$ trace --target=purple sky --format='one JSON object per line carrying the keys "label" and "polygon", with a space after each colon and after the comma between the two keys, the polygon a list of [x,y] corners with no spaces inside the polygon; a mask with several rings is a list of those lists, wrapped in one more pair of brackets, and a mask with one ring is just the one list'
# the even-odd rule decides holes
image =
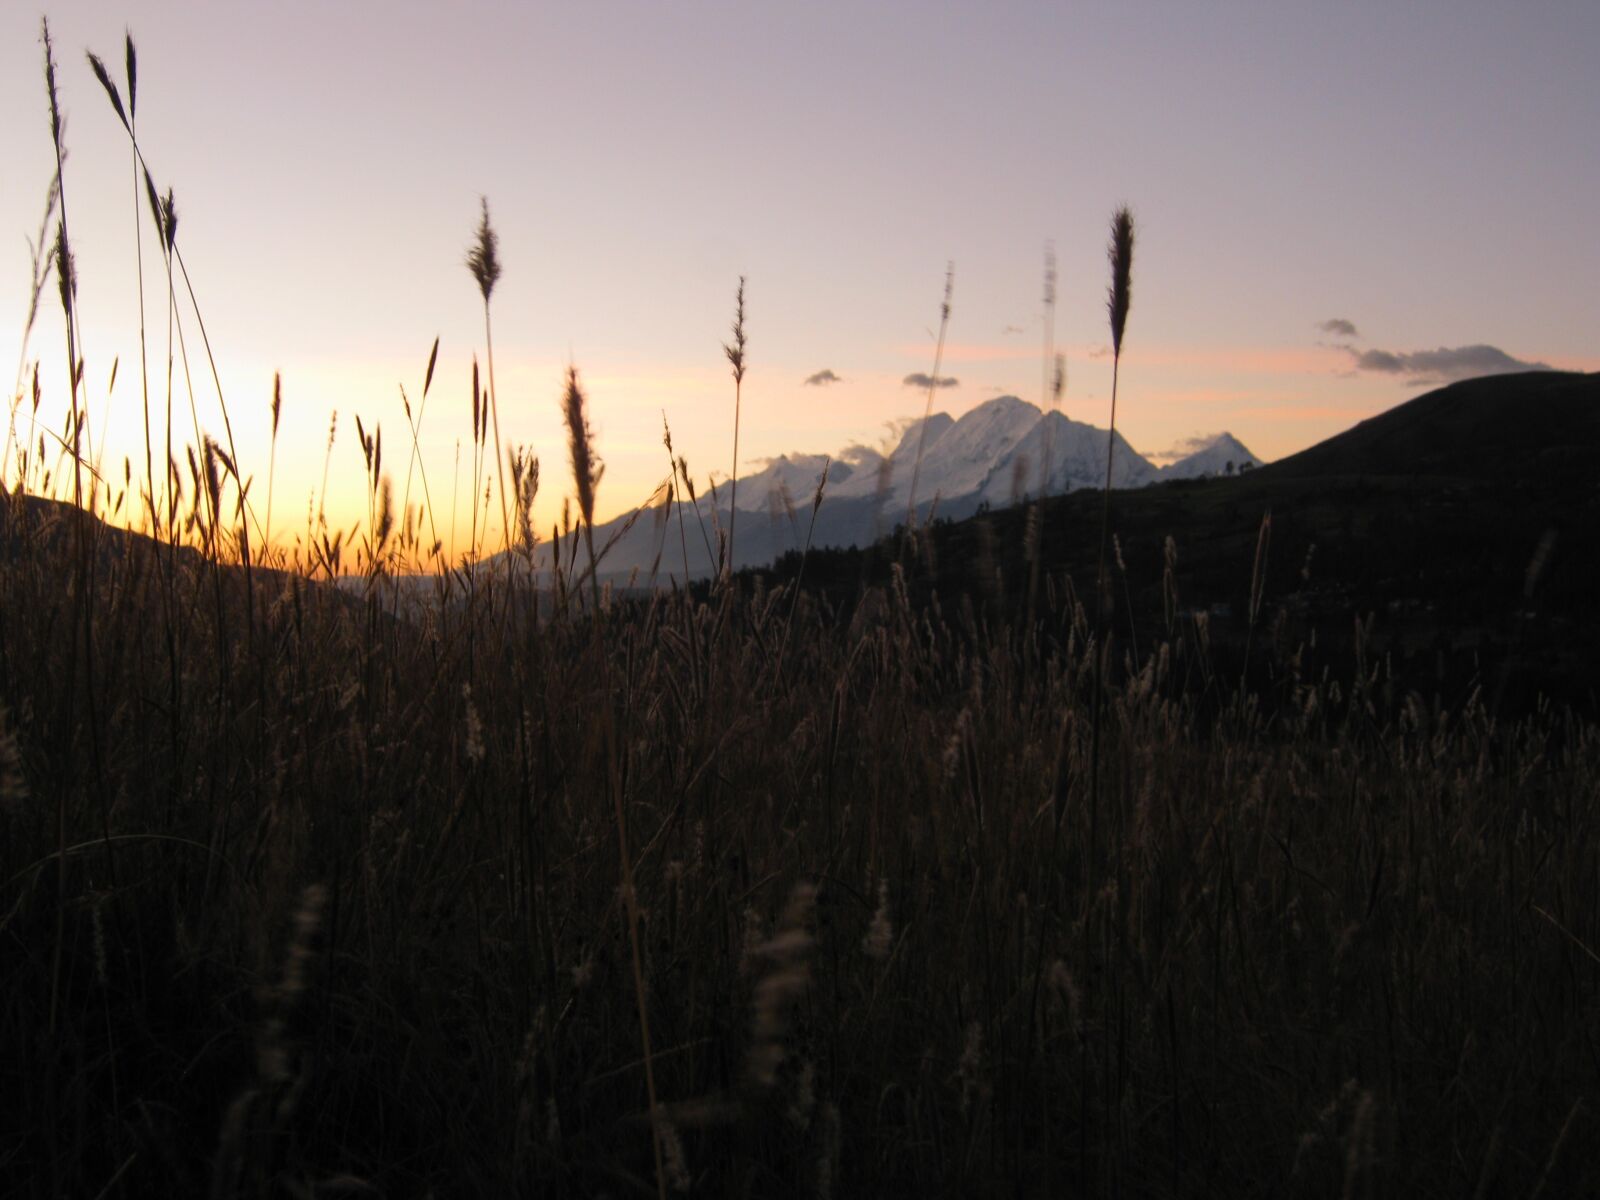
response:
{"label": "purple sky", "polygon": [[[50,13],[68,122],[67,204],[78,263],[93,420],[100,421],[111,358],[121,355],[106,460],[142,456],[130,158],[125,136],[83,58],[94,48],[120,73],[125,22],[140,48],[140,138],[159,186],[175,188],[183,244],[249,470],[266,473],[266,411],[273,369],[284,371],[285,407],[277,480],[280,524],[292,530],[320,480],[330,410],[341,411],[329,507],[353,519],[362,481],[352,416],[384,427],[390,462],[403,462],[399,381],[416,397],[432,337],[443,338],[423,439],[437,500],[469,429],[467,376],[482,338],[481,307],[462,260],[482,193],[489,197],[506,265],[494,308],[502,434],[544,458],[546,525],[565,491],[565,454],[556,401],[569,357],[588,383],[603,458],[602,516],[639,501],[665,472],[660,410],[697,474],[731,467],[732,387],[721,353],[738,275],[747,274],[751,344],[740,451],[747,470],[765,455],[872,441],[924,402],[901,378],[929,368],[945,261],[956,263],[944,408],[957,415],[1003,390],[1040,401],[1041,253],[1052,238],[1061,260],[1056,342],[1068,355],[1067,415],[1104,425],[1109,405],[1104,248],[1111,210],[1126,200],[1139,226],[1118,424],[1137,448],[1154,454],[1190,435],[1227,429],[1268,459],[1295,450],[1416,393],[1422,382],[1510,360],[1600,368],[1600,239],[1594,235],[1600,93],[1591,80],[1600,10],[1592,1],[1534,4],[761,4],[440,5],[436,4],[58,3]],[[0,218],[11,317],[0,323],[0,360],[14,369],[26,303],[28,255],[51,165],[36,11],[16,2],[0,11],[0,141],[7,154]],[[55,424],[64,410],[60,314],[51,295],[32,340]],[[147,252],[152,356],[165,354],[165,289]],[[220,428],[215,390],[195,376],[202,423]],[[809,388],[801,381],[826,367],[843,382]],[[1357,334],[1319,328],[1337,317]]]}

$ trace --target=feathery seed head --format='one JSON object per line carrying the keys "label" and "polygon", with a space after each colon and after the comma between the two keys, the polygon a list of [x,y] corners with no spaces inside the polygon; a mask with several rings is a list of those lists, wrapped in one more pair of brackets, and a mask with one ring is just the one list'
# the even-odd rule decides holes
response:
{"label": "feathery seed head", "polygon": [[64,222],[58,222],[55,248],[54,253],[60,298],[64,312],[70,317],[76,292],[75,263],[69,246]]}
{"label": "feathery seed head", "polygon": [[178,222],[178,216],[175,206],[173,190],[170,186],[161,206],[161,224],[167,249],[170,254],[175,247],[176,230]]}
{"label": "feathery seed head", "polygon": [[1134,245],[1134,227],[1130,209],[1123,205],[1113,214],[1111,238],[1108,248],[1112,277],[1107,303],[1111,329],[1114,355],[1119,357],[1131,299],[1131,267]]}
{"label": "feathery seed head", "polygon": [[751,1042],[746,1061],[747,1082],[758,1092],[770,1089],[776,1082],[778,1069],[786,1055],[784,1041],[789,1029],[789,1008],[805,993],[810,981],[809,960],[815,944],[809,929],[815,906],[816,888],[803,882],[794,888],[774,935],[755,952],[767,962],[767,970],[753,988]]}
{"label": "feathery seed head", "polygon": [[56,66],[53,55],[53,43],[50,33],[47,18],[41,18],[41,30],[45,51],[45,71],[51,119],[51,134],[59,157],[61,150],[62,123],[56,80]]}
{"label": "feathery seed head", "polygon": [[473,439],[474,445],[479,441],[480,433],[479,393],[480,394],[478,362],[474,353],[472,364],[472,378],[471,391],[472,405]]}
{"label": "feathery seed head", "polygon": [[274,372],[273,396],[271,406],[271,420],[272,436],[276,437],[280,420],[282,398],[281,393],[281,372]]}
{"label": "feathery seed head", "polygon": [[128,87],[128,102],[130,119],[136,115],[137,74],[137,59],[135,47],[131,37],[131,30],[125,30],[125,70]]}
{"label": "feathery seed head", "polygon": [[203,458],[205,486],[210,499],[212,513],[218,512],[221,488],[221,478],[218,468],[220,448],[214,439],[208,434],[203,436]]}
{"label": "feathery seed head", "polygon": [[387,544],[394,530],[394,511],[392,481],[388,475],[384,475],[381,480],[376,541],[380,548]]}
{"label": "feathery seed head", "polygon": [[143,172],[143,177],[150,213],[164,246],[165,240],[161,200],[147,168]]}
{"label": "feathery seed head", "polygon": [[592,526],[595,495],[595,491],[604,468],[594,450],[593,434],[586,416],[586,400],[578,380],[576,366],[569,366],[563,409],[568,432],[570,457],[579,506],[584,522]]}
{"label": "feathery seed head", "polygon": [[131,126],[119,92],[114,82],[111,78],[102,60],[92,52],[87,52],[87,57],[92,70],[106,92],[115,112],[126,129],[131,132]]}
{"label": "feathery seed head", "polygon": [[467,254],[466,264],[477,283],[486,306],[501,274],[502,267],[498,255],[498,237],[491,225],[486,196],[481,199],[481,219],[476,231],[476,242]]}
{"label": "feathery seed head", "polygon": [[422,394],[425,400],[429,390],[437,361],[440,339],[436,336],[429,357]]}
{"label": "feathery seed head", "polygon": [[511,466],[517,525],[521,543],[520,547],[526,555],[531,555],[536,545],[537,537],[532,524],[532,512],[539,485],[540,465],[538,457],[524,448],[514,447],[511,454]]}
{"label": "feathery seed head", "polygon": [[745,371],[745,353],[746,345],[744,296],[746,277],[741,275],[736,294],[736,313],[732,326],[733,342],[724,344],[723,349],[732,366],[732,372],[736,382],[741,382]]}

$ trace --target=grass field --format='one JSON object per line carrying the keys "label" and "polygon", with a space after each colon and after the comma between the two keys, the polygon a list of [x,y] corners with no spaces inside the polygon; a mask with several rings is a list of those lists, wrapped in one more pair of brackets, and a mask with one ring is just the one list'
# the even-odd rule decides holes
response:
{"label": "grass field", "polygon": [[[391,511],[376,445],[367,454],[372,516],[356,535],[358,578],[327,586],[334,553],[262,563],[226,439],[192,445],[191,485],[146,473],[144,535],[113,528],[81,504],[42,499],[85,463],[71,437],[21,474],[0,504],[0,1188],[15,1195],[730,1195],[1575,1196],[1600,1190],[1593,1144],[1600,1082],[1600,731],[1580,712],[1542,703],[1508,716],[1477,692],[1447,706],[1402,686],[1360,639],[1311,671],[1308,646],[1259,633],[1248,651],[1276,682],[1265,690],[1182,611],[1161,573],[1115,572],[1118,616],[1093,603],[1093,573],[1017,567],[1003,590],[957,584],[934,532],[902,534],[853,590],[752,573],[638,598],[603,593],[576,536],[593,520],[592,453],[576,376],[568,394],[580,516],[562,575],[531,571],[531,535],[505,555],[455,563],[401,597],[392,573],[422,543]],[[1237,586],[1256,621],[1266,551],[1244,545]],[[1039,535],[1016,513],[989,528],[1024,565]],[[495,414],[474,397],[474,446],[488,443]],[[129,470],[122,511],[138,511],[139,471]]]}

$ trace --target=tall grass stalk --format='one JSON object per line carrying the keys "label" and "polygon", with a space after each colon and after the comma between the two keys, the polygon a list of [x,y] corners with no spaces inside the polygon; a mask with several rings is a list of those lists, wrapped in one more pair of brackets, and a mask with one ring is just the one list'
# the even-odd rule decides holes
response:
{"label": "tall grass stalk", "polygon": [[735,384],[735,399],[733,461],[730,476],[730,511],[727,553],[721,574],[727,578],[735,568],[735,536],[737,513],[737,484],[739,464],[739,438],[742,401],[742,381],[746,372],[745,290],[746,279],[741,274],[737,288],[735,314],[732,326],[732,341],[723,345],[724,353],[730,364]]}
{"label": "tall grass stalk", "polygon": [[273,553],[272,536],[276,451],[282,402],[281,372],[275,371],[270,409],[271,428],[270,437],[268,489],[265,527],[262,539],[262,553],[270,557]]}
{"label": "tall grass stalk", "polygon": [[[40,302],[54,267],[54,257],[49,248],[49,231],[59,200],[60,173],[53,173],[47,190],[46,203],[36,238],[28,240],[30,256],[30,273],[29,300],[21,335],[5,453],[0,459],[0,487],[4,484],[9,467],[16,412],[24,398],[23,384],[27,371],[29,341],[38,316]],[[39,392],[36,366],[34,374],[34,404],[31,412],[28,438],[19,460],[17,485],[20,489],[26,484],[27,465],[32,459],[37,432],[37,415]]]}
{"label": "tall grass stalk", "polygon": [[[607,776],[617,831],[622,894],[627,918],[636,1003],[645,1072],[658,1195],[665,1200],[667,1179],[663,1158],[663,1126],[657,1098],[640,932],[640,916],[628,840],[621,757],[614,707],[609,698],[609,668],[606,673],[607,687],[601,715],[608,767]],[[597,650],[603,653],[602,614],[593,531],[595,493],[604,468],[596,453],[576,367],[569,365],[562,410],[568,433],[570,460],[588,558],[594,635]]]}
{"label": "tall grass stalk", "polygon": [[502,265],[498,256],[498,237],[491,224],[486,196],[481,198],[481,218],[475,234],[475,241],[467,256],[467,266],[478,286],[483,301],[488,381],[488,407],[493,426],[495,461],[495,477],[502,513],[502,536],[505,548],[511,547],[511,532],[504,481],[505,462],[502,457],[495,376],[490,305],[492,293],[502,273]]}
{"label": "tall grass stalk", "polygon": [[435,514],[420,445],[421,432],[426,403],[437,363],[440,341],[437,335],[430,352],[418,407],[414,417],[403,385],[400,389],[405,413],[412,438],[412,447],[409,459],[401,509],[409,511],[413,471],[420,468],[422,483],[433,545],[430,555],[437,554],[440,542],[437,532]]}
{"label": "tall grass stalk", "polygon": [[669,464],[669,473],[668,482],[670,490],[669,501],[675,507],[678,520],[683,567],[683,584],[686,589],[691,579],[688,555],[685,522],[682,510],[682,501],[679,492],[679,473],[673,450],[672,437],[664,408],[662,412],[663,430],[663,443],[667,453]]}
{"label": "tall grass stalk", "polygon": [[[1134,244],[1134,229],[1130,210],[1125,205],[1114,212],[1108,254],[1111,276],[1106,302],[1113,349],[1113,392],[1107,444],[1107,468],[1102,500],[1102,515],[1096,575],[1096,602],[1098,613],[1094,643],[1093,686],[1090,763],[1090,854],[1100,853],[1099,826],[1102,803],[1102,759],[1104,712],[1107,701],[1106,676],[1111,666],[1111,632],[1109,586],[1106,576],[1106,565],[1115,435],[1115,418],[1121,349],[1131,300],[1131,266]],[[1117,840],[1113,845],[1121,845],[1123,809],[1119,792]],[[1125,903],[1126,889],[1121,886],[1121,859],[1119,855],[1118,904]],[[1119,955],[1123,946],[1119,922],[1117,947]]]}
{"label": "tall grass stalk", "polygon": [[[78,452],[79,439],[76,352],[72,319],[74,279],[67,233],[67,217],[63,170],[62,126],[56,82],[56,68],[47,18],[41,20],[52,139],[55,153],[60,213],[54,250],[59,293],[64,315],[66,346],[66,378],[69,389],[72,420],[71,450],[74,463],[74,499],[76,507],[82,508],[81,457]],[[55,1037],[60,1005],[62,955],[65,935],[66,879],[65,870],[57,867],[57,915],[52,958],[48,1035]],[[70,708],[77,656],[79,616],[83,614],[82,596],[87,581],[82,575],[88,559],[84,549],[84,523],[81,511],[74,523],[78,545],[77,563],[79,568],[68,675],[64,691]],[[57,854],[64,867],[66,850],[67,788],[57,788],[56,818]]]}
{"label": "tall grass stalk", "polygon": [[1124,333],[1131,300],[1131,268],[1134,246],[1134,227],[1130,209],[1125,206],[1114,212],[1108,254],[1111,270],[1111,282],[1108,290],[1107,305],[1113,352],[1113,384],[1107,444],[1107,460],[1103,499],[1096,589],[1103,625],[1106,615],[1106,557],[1108,544],[1120,359]]}
{"label": "tall grass stalk", "polygon": [[[226,486],[248,492],[245,467],[210,435],[169,455],[163,493],[189,524],[164,556],[116,552],[134,538],[43,500],[4,505],[0,545],[0,1158],[10,1189],[24,1195],[366,1192],[560,1196],[691,1187],[707,1195],[969,1194],[1348,1195],[1595,1195],[1590,1037],[1600,1005],[1600,832],[1587,807],[1600,779],[1600,738],[1589,711],[1537,704],[1523,718],[1413,690],[1368,619],[1351,647],[1297,639],[1275,598],[1265,529],[1248,576],[1253,650],[1243,627],[1184,638],[1175,540],[1159,590],[1115,560],[1129,601],[1131,678],[1112,678],[1108,620],[1063,584],[1038,591],[1044,637],[1017,637],[1011,597],[1040,560],[948,569],[988,526],[916,533],[947,567],[932,588],[896,565],[870,571],[810,550],[747,586],[686,587],[640,600],[602,590],[594,525],[600,462],[575,368],[563,396],[577,496],[552,539],[554,619],[540,626],[523,589],[449,566],[429,603],[380,605],[393,523],[379,435],[360,426],[367,494],[366,594],[310,582],[362,528],[331,529],[308,495],[308,544],[276,603],[246,610],[244,575],[227,564]],[[517,533],[530,557],[534,459],[506,444]],[[1090,530],[1072,562],[1093,571],[1105,496],[1056,505]],[[53,465],[39,461],[29,486],[70,498],[71,413]],[[481,472],[493,397],[474,384],[472,437]],[[166,665],[141,635],[170,596]],[[1278,512],[1279,566],[1308,531]],[[698,498],[664,423],[674,491]],[[1205,603],[1196,567],[1182,602]]]}

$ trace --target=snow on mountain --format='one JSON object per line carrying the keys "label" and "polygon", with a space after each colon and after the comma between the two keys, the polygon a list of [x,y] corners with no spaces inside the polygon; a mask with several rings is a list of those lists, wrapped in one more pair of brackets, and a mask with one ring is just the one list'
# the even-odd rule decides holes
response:
{"label": "snow on mountain", "polygon": [[[920,436],[924,421],[919,418],[908,423],[895,447],[887,456],[873,455],[874,460],[870,465],[862,461],[851,479],[836,487],[830,478],[828,494],[835,497],[877,497],[883,490],[885,500],[893,497],[895,484],[899,483],[908,486],[921,440],[925,471],[928,454],[957,423],[948,413],[938,412],[928,416],[926,437]],[[900,503],[906,502],[903,490]],[[882,474],[879,468],[887,468]]]}
{"label": "snow on mountain", "polygon": [[[936,494],[947,501],[982,491],[999,463],[1006,459],[1039,423],[1043,415],[1036,406],[1013,396],[1001,396],[986,402],[963,416],[924,453],[922,468],[917,474],[917,501],[930,499]],[[895,499],[910,503],[911,473],[902,472],[895,485]]]}
{"label": "snow on mountain", "polygon": [[[1004,506],[1040,494],[1045,461],[1049,462],[1048,492],[1052,495],[1105,485],[1107,432],[1083,422],[1073,421],[1056,411],[1043,415],[1029,432],[995,463],[980,496],[992,506]],[[1159,471],[1118,433],[1115,437],[1112,478],[1114,488],[1136,487],[1157,481]]]}
{"label": "snow on mountain", "polygon": [[1223,432],[1207,438],[1193,440],[1190,444],[1191,452],[1162,468],[1160,474],[1161,479],[1179,479],[1223,475],[1227,472],[1229,462],[1236,472],[1246,463],[1257,467],[1262,462],[1229,432]]}
{"label": "snow on mountain", "polygon": [[979,494],[998,462],[1037,425],[1042,415],[1037,407],[1014,396],[1002,396],[985,402],[956,420],[942,412],[930,416],[919,469],[916,461],[922,421],[911,422],[888,459],[888,479],[881,479],[878,472],[861,472],[837,491],[830,486],[830,496],[880,498],[890,511],[904,511],[911,503],[911,487],[914,475],[919,509],[938,496],[943,511],[949,501]]}
{"label": "snow on mountain", "polygon": [[768,511],[775,503],[781,507],[796,507],[810,504],[826,463],[828,471],[828,490],[832,490],[836,484],[843,484],[853,476],[854,469],[849,462],[818,454],[786,454],[770,460],[765,468],[755,474],[739,478],[737,504],[740,511]]}
{"label": "snow on mountain", "polygon": [[[1040,493],[1043,464],[1049,462],[1048,492],[1053,495],[1105,484],[1107,432],[1008,395],[987,401],[957,419],[939,412],[926,419],[909,422],[889,455],[856,445],[833,458],[823,502],[814,515],[810,507],[826,457],[818,454],[783,454],[739,481],[735,567],[765,564],[802,545],[847,547],[870,544],[905,519],[920,440],[922,455],[916,493],[918,509],[925,519],[937,496],[937,512],[960,519],[984,505],[1000,508]],[[596,543],[606,549],[601,571],[609,579],[702,578],[714,572],[718,539],[728,531],[730,490],[720,483],[714,514],[708,488],[701,491],[698,505],[683,500],[670,511],[626,515],[596,529]],[[1224,474],[1226,464],[1260,461],[1229,433],[1185,445],[1186,455],[1160,469],[1132,448],[1119,432],[1115,437],[1112,486],[1129,489],[1165,480]],[[550,546],[540,551],[541,565],[548,565]]]}

